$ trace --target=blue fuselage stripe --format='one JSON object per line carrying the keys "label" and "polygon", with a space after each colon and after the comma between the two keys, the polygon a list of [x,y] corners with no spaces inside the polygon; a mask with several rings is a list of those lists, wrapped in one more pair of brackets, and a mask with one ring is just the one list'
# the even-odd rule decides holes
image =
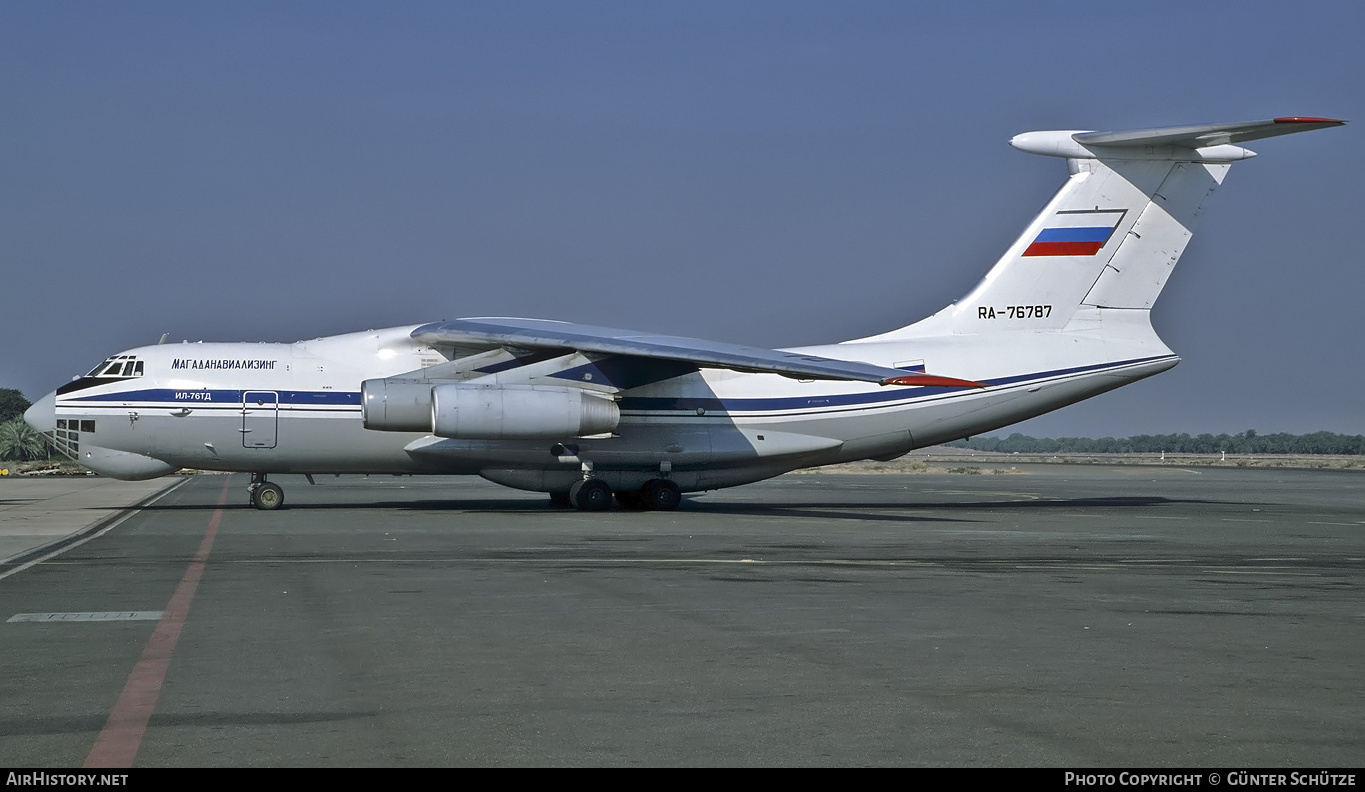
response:
{"label": "blue fuselage stripe", "polygon": [[[359,392],[331,391],[264,391],[260,389],[232,390],[181,390],[157,388],[87,395],[63,399],[65,403],[120,402],[154,402],[180,406],[191,405],[210,406],[216,404],[241,406],[244,393],[278,393],[278,404],[294,406],[357,406],[361,404]],[[266,404],[274,403],[267,399]]]}
{"label": "blue fuselage stripe", "polygon": [[[694,412],[699,409],[711,412],[735,413],[825,409],[880,405],[890,402],[909,401],[955,393],[974,392],[976,388],[959,386],[951,387],[922,386],[918,387],[884,386],[877,390],[854,393],[800,396],[745,398],[694,397],[647,397],[627,396],[621,399],[620,406],[623,411]],[[85,395],[63,398],[60,406],[91,405],[112,402],[154,403],[161,406],[203,408],[241,408],[244,394],[263,392],[258,390],[182,390],[155,388],[130,391]],[[343,391],[300,391],[278,390],[278,406],[285,409],[359,407],[361,403],[360,393]],[[1164,355],[1107,363],[1073,367],[985,380],[983,384],[994,386],[1012,385],[1024,382],[1121,368],[1171,358]],[[275,405],[267,399],[261,408]]]}

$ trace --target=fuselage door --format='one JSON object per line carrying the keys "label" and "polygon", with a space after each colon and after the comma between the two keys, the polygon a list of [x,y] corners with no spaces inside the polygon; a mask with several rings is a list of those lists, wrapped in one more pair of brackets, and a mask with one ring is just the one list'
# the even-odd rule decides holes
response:
{"label": "fuselage door", "polygon": [[275,448],[277,440],[278,410],[278,393],[271,391],[244,391],[243,395],[242,418],[242,426],[241,430],[244,448]]}

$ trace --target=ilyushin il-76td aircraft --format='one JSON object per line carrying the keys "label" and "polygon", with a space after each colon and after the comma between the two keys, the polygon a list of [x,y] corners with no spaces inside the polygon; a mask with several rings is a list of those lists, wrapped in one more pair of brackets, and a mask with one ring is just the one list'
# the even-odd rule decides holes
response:
{"label": "ilyushin il-76td aircraft", "polygon": [[1339,119],[1282,116],[1271,120],[1113,132],[1044,131],[1019,134],[1009,142],[1020,151],[1066,159],[1070,178],[968,295],[921,321],[872,336],[830,345],[773,350],[553,321],[511,318],[469,318],[285,343],[158,344],[119,353],[35,403],[24,416],[61,451],[98,473],[121,479],[147,479],[187,468],[251,473],[250,500],[259,509],[280,508],[285,494],[269,473],[473,474],[509,487],[548,493],[554,503],[593,511],[610,507],[673,510],[684,494],[745,484],[801,468],[866,459],[892,459],[912,450],[1007,426],[1170,369],[1179,359],[1155,334],[1148,314],[1190,238],[1192,226],[1234,162],[1256,156],[1239,143],[1339,125]]}

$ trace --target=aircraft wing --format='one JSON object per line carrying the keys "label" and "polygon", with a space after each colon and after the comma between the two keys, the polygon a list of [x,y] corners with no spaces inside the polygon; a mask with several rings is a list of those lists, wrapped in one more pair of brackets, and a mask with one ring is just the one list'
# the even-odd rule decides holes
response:
{"label": "aircraft wing", "polygon": [[661,335],[548,320],[494,317],[451,320],[420,326],[411,333],[414,339],[430,345],[572,351],[684,362],[703,368],[719,368],[745,372],[772,373],[798,379],[849,380],[901,385],[985,387],[976,382],[886,367],[855,361],[833,359],[792,352],[721,343],[685,337]]}

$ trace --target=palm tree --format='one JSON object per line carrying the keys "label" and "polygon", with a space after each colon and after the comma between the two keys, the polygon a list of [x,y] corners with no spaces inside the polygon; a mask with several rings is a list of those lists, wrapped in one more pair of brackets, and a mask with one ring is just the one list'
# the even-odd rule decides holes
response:
{"label": "palm tree", "polygon": [[24,421],[22,417],[17,417],[0,424],[0,458],[20,461],[44,458],[47,454],[47,444],[43,435],[35,430]]}
{"label": "palm tree", "polygon": [[18,389],[0,388],[0,423],[6,422],[17,416],[21,416],[31,404]]}

